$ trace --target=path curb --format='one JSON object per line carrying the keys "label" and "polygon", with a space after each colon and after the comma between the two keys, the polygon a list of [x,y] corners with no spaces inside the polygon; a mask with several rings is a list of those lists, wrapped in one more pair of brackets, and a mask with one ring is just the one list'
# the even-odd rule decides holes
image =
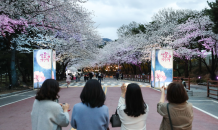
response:
{"label": "path curb", "polygon": [[5,94],[0,94],[0,97],[4,97],[16,94],[25,92],[34,90],[32,89],[27,89],[25,90],[19,91]]}

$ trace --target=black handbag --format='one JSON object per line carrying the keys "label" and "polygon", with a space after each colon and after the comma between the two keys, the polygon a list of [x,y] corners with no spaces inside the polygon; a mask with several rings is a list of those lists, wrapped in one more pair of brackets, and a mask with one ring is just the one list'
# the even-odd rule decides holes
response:
{"label": "black handbag", "polygon": [[171,119],[168,106],[169,106],[169,102],[167,105],[167,110],[169,118],[171,129],[172,130],[173,130],[172,122]]}
{"label": "black handbag", "polygon": [[110,120],[112,127],[121,127],[121,122],[118,114],[117,113],[117,108],[115,114],[112,115],[110,119]]}

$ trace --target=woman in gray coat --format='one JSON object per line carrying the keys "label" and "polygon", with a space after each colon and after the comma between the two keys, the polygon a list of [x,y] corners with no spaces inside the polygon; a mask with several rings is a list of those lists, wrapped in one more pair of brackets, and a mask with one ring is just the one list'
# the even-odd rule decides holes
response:
{"label": "woman in gray coat", "polygon": [[63,126],[64,127],[67,127],[69,123],[69,113],[68,115],[69,104],[65,103],[66,104],[60,104],[55,101],[59,98],[58,92],[60,91],[59,84],[56,80],[50,79],[48,79],[43,82],[42,86],[38,92],[37,92],[33,106],[32,113],[31,111],[31,116],[32,130],[61,130]]}

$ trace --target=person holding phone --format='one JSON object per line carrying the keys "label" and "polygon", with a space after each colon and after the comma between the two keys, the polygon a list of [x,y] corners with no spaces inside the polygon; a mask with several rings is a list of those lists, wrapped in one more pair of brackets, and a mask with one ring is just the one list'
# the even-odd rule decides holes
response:
{"label": "person holding phone", "polygon": [[80,95],[81,102],[74,105],[72,113],[71,121],[71,125],[74,129],[81,130],[105,130],[108,128],[109,122],[109,113],[108,108],[104,103],[106,99],[105,93],[104,92],[102,88],[100,83],[96,80],[91,79],[87,81]]}
{"label": "person holding phone", "polygon": [[56,80],[52,79],[48,79],[43,82],[42,86],[37,93],[35,97],[35,101],[34,101],[32,110],[31,115],[32,130],[61,130],[63,126],[64,127],[67,127],[69,124],[69,115],[68,113],[69,105],[68,103],[62,104],[60,102],[60,104],[56,102],[60,96],[58,95],[59,89],[60,91],[59,84]]}
{"label": "person holding phone", "polygon": [[148,114],[149,109],[148,105],[144,102],[140,86],[138,84],[132,83],[130,84],[123,84],[121,87],[121,96],[118,103],[117,112],[119,116],[122,123],[121,126],[121,130],[146,130],[146,121]]}
{"label": "person holding phone", "polygon": [[[191,103],[187,102],[187,101],[189,98],[186,91],[184,87],[181,83],[170,83],[166,89],[163,85],[161,88],[161,97],[159,102],[157,105],[157,111],[163,118],[159,130],[171,130],[171,123],[174,130],[192,130],[193,112],[193,108]],[[167,94],[166,97],[169,103],[166,103],[165,100],[165,90],[167,90]],[[167,107],[168,106],[169,113],[168,115]],[[171,122],[170,124],[170,120],[171,118]]]}

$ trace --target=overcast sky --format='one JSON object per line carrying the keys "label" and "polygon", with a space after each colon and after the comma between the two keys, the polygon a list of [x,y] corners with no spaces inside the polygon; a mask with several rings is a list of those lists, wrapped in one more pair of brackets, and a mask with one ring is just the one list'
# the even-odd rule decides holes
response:
{"label": "overcast sky", "polygon": [[[96,23],[99,33],[102,37],[103,38],[108,38],[114,40],[118,38],[117,33],[116,33],[118,28],[120,27],[124,24],[128,24],[133,21],[137,22],[138,23],[144,23],[151,22],[151,17],[161,9],[171,7],[174,9],[186,9],[201,10],[208,6],[207,4],[207,0],[89,0],[89,1],[83,4],[83,6],[89,10],[94,12],[95,16],[93,16],[93,19]],[[209,2],[213,1],[214,2],[216,0],[208,0]]]}

